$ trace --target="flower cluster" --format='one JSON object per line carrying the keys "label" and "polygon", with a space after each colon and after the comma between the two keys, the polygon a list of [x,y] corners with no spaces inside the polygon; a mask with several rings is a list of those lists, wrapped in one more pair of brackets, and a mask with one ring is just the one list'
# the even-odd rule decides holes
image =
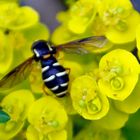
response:
{"label": "flower cluster", "polygon": [[[12,67],[13,67],[26,58],[29,58],[27,57],[31,56],[30,45],[31,47],[32,42],[38,39],[48,39],[48,30],[46,27],[46,26],[39,22],[39,16],[37,12],[30,7],[26,6],[20,7],[18,3],[12,2],[7,2],[9,1],[5,2],[2,2],[0,5],[0,14],[0,41],[0,67],[1,67],[0,72],[0,77],[4,74]],[[20,51],[23,50],[25,51]]]}
{"label": "flower cluster", "polygon": [[[57,28],[53,35],[52,41],[53,39],[54,43],[57,43],[66,42],[73,39],[96,35],[104,35],[112,42],[118,44],[122,44],[132,42],[135,40],[136,36],[137,26],[138,26],[140,21],[139,14],[133,7],[133,6],[129,0],[124,0],[123,2],[119,1],[109,0],[79,0],[72,5],[68,11],[64,12],[60,12],[58,15],[58,20],[63,24],[58,28]],[[65,34],[58,39],[57,35],[63,31]]]}
{"label": "flower cluster", "polygon": [[[64,54],[64,60],[59,60],[65,67],[69,66],[71,70],[70,74],[70,78],[72,82],[70,84],[70,97],[72,101],[72,106],[76,112],[86,120],[92,120],[92,125],[88,126],[84,130],[80,131],[76,137],[76,140],[104,139],[99,136],[99,132],[95,131],[96,127],[102,131],[115,130],[123,127],[128,120],[130,114],[134,113],[140,108],[139,97],[140,97],[139,92],[140,87],[139,84],[139,76],[140,70],[139,63],[135,56],[131,52],[136,46],[139,53],[140,47],[140,42],[139,38],[140,30],[140,14],[135,9],[132,4],[129,0],[120,1],[110,0],[79,0],[69,6],[71,7],[67,11],[58,13],[57,18],[61,24],[54,32],[52,36],[52,40],[55,44],[59,44],[71,41],[72,40],[89,37],[90,36],[105,36],[109,43],[105,44],[103,48],[98,48],[91,50],[91,54],[85,55],[77,55],[71,59],[71,54]],[[117,139],[123,139],[120,134]],[[74,70],[71,64],[75,63]],[[111,134],[111,132],[105,132],[107,136],[107,133]],[[86,136],[89,132],[90,137]],[[76,77],[74,73],[78,73]],[[113,139],[112,137],[107,139]],[[117,132],[115,132],[117,136]]]}
{"label": "flower cluster", "polygon": [[[20,140],[24,139],[31,140],[110,140],[125,140],[125,137],[121,130],[125,125],[128,120],[130,114],[135,113],[140,107],[140,96],[139,92],[140,88],[140,81],[139,77],[140,71],[140,66],[136,56],[131,53],[136,45],[139,53],[140,51],[140,15],[134,8],[132,4],[129,0],[118,1],[112,0],[65,0],[70,7],[67,11],[58,13],[57,19],[62,23],[53,33],[51,39],[54,44],[59,44],[71,41],[72,40],[92,36],[105,36],[106,39],[102,48],[95,46],[102,40],[98,40],[90,49],[90,53],[83,55],[63,52],[59,52],[57,59],[62,66],[70,69],[69,78],[70,79],[68,93],[65,97],[61,98],[56,97],[47,87],[43,87],[43,81],[41,77],[41,69],[40,64],[36,64],[27,80],[12,89],[3,90],[0,88],[1,109],[0,114],[0,140]],[[40,22],[38,13],[30,7],[26,6],[21,6],[18,4],[18,0],[8,1],[0,1],[0,77],[2,77],[10,70],[18,64],[31,56],[31,46],[34,41],[40,39],[48,40],[49,34],[47,27]],[[88,49],[90,44],[83,46]]]}

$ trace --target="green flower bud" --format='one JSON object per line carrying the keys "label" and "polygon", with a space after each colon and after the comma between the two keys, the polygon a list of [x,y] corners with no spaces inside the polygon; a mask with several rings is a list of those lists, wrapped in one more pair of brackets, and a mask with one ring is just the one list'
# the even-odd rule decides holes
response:
{"label": "green flower bud", "polygon": [[110,82],[111,86],[112,89],[118,91],[116,90],[120,90],[123,89],[124,85],[124,82],[122,78],[120,77],[115,77],[113,78],[112,78]]}
{"label": "green flower bud", "polygon": [[116,27],[116,29],[123,32],[124,31],[128,30],[127,22],[122,20],[118,21],[118,22],[115,27]]}

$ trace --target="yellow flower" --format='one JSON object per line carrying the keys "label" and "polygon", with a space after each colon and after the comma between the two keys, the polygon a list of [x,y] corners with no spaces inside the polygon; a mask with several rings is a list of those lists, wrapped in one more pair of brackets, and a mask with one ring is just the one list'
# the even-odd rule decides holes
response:
{"label": "yellow flower", "polygon": [[46,96],[48,97],[43,97],[34,102],[30,108],[28,115],[28,120],[30,124],[43,134],[45,135],[51,132],[59,131],[60,130],[64,129],[65,126],[68,119],[67,115],[63,107],[57,100],[50,96]]}
{"label": "yellow flower", "polygon": [[106,32],[106,37],[111,41],[114,43],[120,44],[123,43],[131,42],[135,40],[136,36],[136,34],[137,28],[140,22],[140,15],[135,11],[133,11],[129,17],[124,20],[118,22],[115,26],[111,27],[108,28]]}
{"label": "yellow flower", "polygon": [[91,122],[88,126],[83,129],[75,136],[74,140],[113,140],[111,139],[116,140],[120,140],[121,136],[122,138],[121,131],[119,130],[110,130],[104,129],[100,127],[95,125],[92,123]]}
{"label": "yellow flower", "polygon": [[90,1],[79,1],[74,4],[70,9],[70,18],[68,22],[68,29],[74,33],[79,34],[84,33],[88,27],[93,21],[95,17],[96,13],[96,8],[94,6],[94,1],[92,0]]}
{"label": "yellow flower", "polygon": [[139,64],[136,58],[129,52],[125,50],[120,49],[116,49],[108,53],[101,58],[99,65],[99,69],[101,73],[101,77],[98,82],[99,87],[101,92],[111,98],[117,100],[121,100],[121,101],[127,98],[132,92],[138,80],[138,78],[140,70]]}
{"label": "yellow flower", "polygon": [[136,34],[136,30],[138,25],[140,21],[140,17],[139,13],[134,10],[130,1],[128,0],[119,1],[113,0],[104,0],[100,2],[98,9],[99,15],[100,17],[103,21],[107,28],[106,27],[106,32],[105,34],[106,36],[111,42],[119,44],[124,43],[131,42],[135,40]]}
{"label": "yellow flower", "polygon": [[139,79],[134,89],[129,97],[128,97],[123,101],[114,101],[115,107],[119,110],[126,113],[134,113],[140,108],[140,104],[139,100],[140,96],[139,92],[140,90],[140,79]]}
{"label": "yellow flower", "polygon": [[28,110],[31,104],[33,103],[34,99],[34,98],[31,92],[27,90],[21,89],[23,90],[18,90],[14,92],[12,92],[6,96],[4,98],[1,103],[1,105],[4,111],[5,111],[9,114],[11,119],[6,123],[0,125],[0,138],[4,139],[8,139],[11,138],[17,134],[22,128],[24,124],[24,122],[27,116]]}
{"label": "yellow flower", "polygon": [[67,140],[67,134],[66,130],[62,130],[54,132],[49,133],[45,135],[46,134],[43,134],[31,125],[29,125],[27,129],[26,134],[27,140],[44,140],[42,139],[51,140]]}
{"label": "yellow flower", "polygon": [[1,11],[0,16],[0,27],[2,28],[14,30],[19,30],[27,28],[37,23],[39,19],[39,16],[37,12],[31,8],[27,6],[20,7],[15,3],[3,3],[5,4],[1,4],[0,7]]}
{"label": "yellow flower", "polygon": [[82,116],[86,119],[93,120],[97,120],[105,116],[107,113],[109,109],[109,104],[108,100],[105,95],[100,92],[95,81],[92,77],[85,75],[84,75],[77,78],[72,82],[72,86],[70,90],[70,94],[71,96],[74,109]]}
{"label": "yellow flower", "polygon": [[119,129],[123,127],[127,121],[129,116],[129,114],[122,112],[115,108],[111,102],[110,103],[110,109],[106,116],[105,116],[99,120],[93,121],[93,124],[99,126],[99,128],[101,128],[109,130],[115,130]]}
{"label": "yellow flower", "polygon": [[13,60],[13,50],[12,46],[11,46],[9,41],[7,37],[6,37],[2,31],[0,31],[0,74],[3,74],[7,72],[11,65]]}

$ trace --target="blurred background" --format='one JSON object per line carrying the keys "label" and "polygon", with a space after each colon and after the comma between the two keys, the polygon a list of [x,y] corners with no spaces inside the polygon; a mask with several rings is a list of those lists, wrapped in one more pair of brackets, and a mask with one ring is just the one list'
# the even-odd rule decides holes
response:
{"label": "blurred background", "polygon": [[40,14],[41,18],[41,21],[46,24],[47,24],[47,25],[52,33],[53,30],[54,32],[54,30],[59,24],[57,20],[56,19],[56,15],[58,12],[66,9],[66,7],[63,2],[62,0],[23,0],[22,3],[22,5],[28,5],[32,7],[37,10]]}

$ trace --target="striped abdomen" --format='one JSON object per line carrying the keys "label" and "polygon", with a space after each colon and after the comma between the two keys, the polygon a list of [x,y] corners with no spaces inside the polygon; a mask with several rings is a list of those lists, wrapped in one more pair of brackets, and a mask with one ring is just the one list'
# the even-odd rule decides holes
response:
{"label": "striped abdomen", "polygon": [[55,96],[61,97],[65,95],[67,93],[68,87],[69,78],[67,73],[65,69],[59,64],[55,58],[55,57],[52,56],[50,57],[46,60],[44,59],[41,61],[42,65],[42,74],[45,85],[55,94],[57,95]]}

